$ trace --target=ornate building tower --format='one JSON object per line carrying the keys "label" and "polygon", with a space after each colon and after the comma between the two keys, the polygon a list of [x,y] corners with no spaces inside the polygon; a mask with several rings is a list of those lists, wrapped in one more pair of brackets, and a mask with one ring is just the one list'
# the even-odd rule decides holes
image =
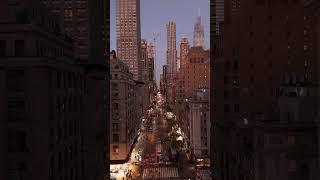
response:
{"label": "ornate building tower", "polygon": [[201,22],[201,16],[198,16],[197,20],[194,27],[193,45],[193,46],[198,47],[196,46],[200,46],[204,47],[204,27],[202,23]]}

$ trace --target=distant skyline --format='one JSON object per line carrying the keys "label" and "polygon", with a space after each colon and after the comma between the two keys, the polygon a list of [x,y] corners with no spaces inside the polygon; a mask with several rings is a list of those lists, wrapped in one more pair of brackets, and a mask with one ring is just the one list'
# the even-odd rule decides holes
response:
{"label": "distant skyline", "polygon": [[[209,0],[140,0],[141,28],[141,38],[145,39],[149,42],[153,42],[153,39],[156,34],[159,34],[155,44],[156,48],[156,71],[155,75],[158,83],[160,78],[160,74],[162,71],[162,67],[166,62],[166,48],[167,37],[166,24],[171,20],[176,21],[176,32],[177,40],[176,38],[178,55],[180,51],[180,41],[182,37],[187,37],[192,47],[194,26],[200,10],[201,19],[204,26],[205,36],[205,49],[210,48],[210,4]],[[115,4],[116,0],[111,0],[110,5],[110,46],[111,50],[116,50],[116,46],[115,11]]]}

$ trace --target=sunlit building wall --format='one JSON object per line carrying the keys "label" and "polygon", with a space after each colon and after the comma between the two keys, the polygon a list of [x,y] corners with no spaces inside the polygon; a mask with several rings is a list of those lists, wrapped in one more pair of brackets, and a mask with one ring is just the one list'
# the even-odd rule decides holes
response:
{"label": "sunlit building wall", "polygon": [[190,141],[191,147],[196,158],[200,158],[209,157],[210,153],[210,119],[209,96],[209,89],[195,89],[194,92],[192,99],[189,100],[188,104],[189,108],[188,113],[189,125]]}
{"label": "sunlit building wall", "polygon": [[140,0],[116,0],[116,40],[117,52],[118,56],[122,61],[126,63],[129,68],[131,73],[133,73],[135,80],[141,80],[142,76],[141,53],[141,44],[140,9]]}
{"label": "sunlit building wall", "polygon": [[135,106],[136,108],[135,93],[135,88],[136,84],[133,78],[133,76],[129,71],[129,69],[126,64],[119,59],[111,56],[110,59],[110,72],[111,76],[110,85],[110,101],[111,99],[110,114],[110,159],[112,164],[117,163],[122,163],[127,161],[133,144],[137,126],[136,119],[137,121]]}

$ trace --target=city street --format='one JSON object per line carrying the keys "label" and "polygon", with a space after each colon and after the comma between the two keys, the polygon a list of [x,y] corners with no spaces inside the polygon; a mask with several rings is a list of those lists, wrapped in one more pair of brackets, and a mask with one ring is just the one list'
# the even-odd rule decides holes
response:
{"label": "city street", "polygon": [[[187,178],[195,179],[194,165],[189,163],[186,159],[186,154],[183,154],[183,151],[172,147],[172,144],[176,134],[172,132],[175,128],[169,127],[172,124],[167,121],[176,117],[171,113],[167,113],[163,107],[164,100],[161,94],[159,92],[154,100],[157,103],[149,109],[142,120],[140,127],[137,143],[135,145],[130,158],[127,168],[124,173],[125,175],[116,179],[160,179],[164,178],[175,179],[182,179]],[[177,133],[179,134],[180,129]],[[185,142],[181,144],[186,144]]]}
{"label": "city street", "polygon": [[166,107],[165,100],[159,92],[155,99],[154,99],[142,120],[138,133],[138,139],[131,154],[129,162],[123,165],[123,170],[120,175],[117,175],[117,179],[185,179],[211,179],[205,174],[209,174],[202,169],[196,168],[196,164],[191,162],[190,158],[191,158],[188,142],[188,138],[178,125],[176,116],[171,112],[167,112]]}

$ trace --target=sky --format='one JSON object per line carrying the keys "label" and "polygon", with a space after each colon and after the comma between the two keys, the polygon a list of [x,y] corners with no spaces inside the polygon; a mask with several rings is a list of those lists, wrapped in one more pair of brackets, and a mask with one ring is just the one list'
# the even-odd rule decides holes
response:
{"label": "sky", "polygon": [[[193,37],[194,25],[199,12],[201,16],[202,22],[204,26],[205,36],[205,47],[206,49],[210,48],[210,22],[209,18],[210,14],[210,4],[209,0],[140,0],[140,11],[141,33],[141,39],[145,39],[148,41],[153,41],[155,34],[159,34],[155,44],[156,52],[156,64],[155,62],[156,70],[156,79],[158,83],[161,71],[162,73],[162,67],[166,62],[166,35],[167,37],[166,25],[170,19],[176,22],[176,45],[179,57],[180,41],[181,37],[187,37],[191,46],[192,46],[193,42]],[[110,46],[111,50],[116,50],[115,6],[116,0],[111,0],[110,3]]]}

